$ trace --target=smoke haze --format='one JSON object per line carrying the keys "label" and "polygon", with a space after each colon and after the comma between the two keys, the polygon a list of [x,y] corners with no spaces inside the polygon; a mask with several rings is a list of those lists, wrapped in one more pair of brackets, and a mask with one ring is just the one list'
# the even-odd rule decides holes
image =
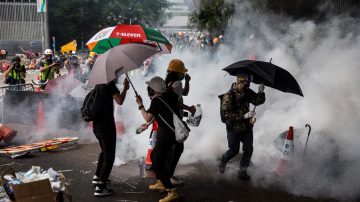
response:
{"label": "smoke haze", "polygon": [[[168,62],[174,58],[183,59],[191,77],[189,95],[183,99],[187,105],[202,104],[203,116],[200,126],[192,129],[189,139],[185,142],[185,150],[180,160],[181,165],[206,160],[215,166],[220,155],[227,150],[227,144],[225,126],[220,120],[218,95],[227,91],[235,78],[227,74],[221,69],[237,61],[247,59],[250,53],[255,54],[258,60],[269,61],[289,71],[297,80],[304,94],[304,98],[265,87],[266,102],[257,108],[257,121],[254,128],[254,151],[250,171],[254,178],[253,183],[257,186],[267,186],[280,185],[289,192],[300,195],[315,197],[330,197],[342,200],[353,200],[360,192],[360,154],[358,132],[360,128],[359,124],[360,102],[359,80],[360,46],[359,21],[346,16],[336,17],[325,23],[318,24],[311,21],[295,21],[282,17],[255,13],[246,5],[238,5],[237,15],[233,19],[225,35],[226,44],[222,45],[216,57],[211,58],[196,51],[173,52],[173,54],[162,56],[156,68],[156,75],[165,77]],[[123,117],[125,117],[126,133],[118,143],[118,162],[147,155],[149,129],[140,135],[135,135],[135,129],[144,122],[137,108],[132,90],[130,90],[127,99],[122,107]],[[282,154],[273,144],[279,134],[287,130],[290,125],[299,130],[301,135],[295,135],[295,156],[292,161],[293,172],[285,178],[275,177],[272,172]],[[149,102],[146,91],[145,79],[133,77],[134,83],[148,108]],[[313,128],[309,139],[306,155],[302,156],[308,131],[303,128],[307,122]],[[252,83],[251,88],[257,92],[257,85]]]}

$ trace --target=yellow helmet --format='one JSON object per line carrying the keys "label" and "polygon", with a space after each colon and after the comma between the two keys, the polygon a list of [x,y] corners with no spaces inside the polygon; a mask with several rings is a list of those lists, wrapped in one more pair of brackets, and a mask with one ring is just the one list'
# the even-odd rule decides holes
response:
{"label": "yellow helmet", "polygon": [[97,55],[97,53],[95,52],[90,52],[89,55],[89,57],[93,57]]}
{"label": "yellow helmet", "polygon": [[215,44],[220,42],[220,39],[218,38],[214,38],[213,41],[214,45]]}
{"label": "yellow helmet", "polygon": [[174,60],[171,60],[168,66],[168,69],[167,70],[169,71],[182,73],[186,73],[188,71],[185,67],[183,62],[181,60],[177,59],[172,59]]}

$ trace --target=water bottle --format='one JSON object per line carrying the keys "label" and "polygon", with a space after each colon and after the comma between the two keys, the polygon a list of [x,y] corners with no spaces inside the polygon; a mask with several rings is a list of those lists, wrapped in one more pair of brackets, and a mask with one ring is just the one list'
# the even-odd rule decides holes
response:
{"label": "water bottle", "polygon": [[148,128],[143,125],[145,124],[143,124],[136,129],[136,134],[140,134],[141,133]]}
{"label": "water bottle", "polygon": [[202,112],[201,105],[199,104],[197,104],[195,108],[196,108],[196,109],[195,113],[190,115],[187,120],[186,122],[191,126],[195,127],[199,126],[202,116]]}
{"label": "water bottle", "polygon": [[144,157],[141,157],[138,165],[139,169],[139,173],[140,177],[144,177],[143,178],[145,177],[145,172],[144,174],[145,170],[145,166]]}

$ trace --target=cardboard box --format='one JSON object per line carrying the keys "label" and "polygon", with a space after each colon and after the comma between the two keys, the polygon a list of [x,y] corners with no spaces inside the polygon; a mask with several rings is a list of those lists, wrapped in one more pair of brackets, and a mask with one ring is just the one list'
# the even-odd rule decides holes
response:
{"label": "cardboard box", "polygon": [[56,202],[57,193],[53,192],[49,179],[45,179],[43,180],[42,180],[26,183],[15,185],[12,186],[15,200],[21,202]]}

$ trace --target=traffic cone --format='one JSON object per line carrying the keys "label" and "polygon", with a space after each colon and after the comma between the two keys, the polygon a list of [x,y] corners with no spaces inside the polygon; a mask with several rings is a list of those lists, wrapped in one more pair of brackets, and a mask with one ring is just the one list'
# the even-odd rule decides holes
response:
{"label": "traffic cone", "polygon": [[151,134],[149,138],[149,145],[147,154],[145,162],[146,166],[146,168],[150,168],[152,164],[151,157],[151,153],[154,147],[156,142],[156,138],[158,129],[158,125],[157,121],[154,121],[152,125],[152,129]]}
{"label": "traffic cone", "polygon": [[39,135],[43,130],[44,122],[45,115],[44,114],[44,105],[43,101],[40,101],[38,105],[38,110],[36,124],[36,130]]}
{"label": "traffic cone", "polygon": [[[40,92],[41,90],[40,86],[38,85],[36,85],[35,88],[35,92]],[[36,83],[39,84],[40,82],[40,77],[38,74],[36,78]]]}
{"label": "traffic cone", "polygon": [[294,153],[294,145],[293,141],[294,137],[293,127],[291,126],[290,125],[288,132],[287,137],[286,137],[282,151],[282,154],[280,160],[277,165],[274,171],[276,174],[282,176],[286,174],[289,162],[291,159]]}
{"label": "traffic cone", "polygon": [[4,125],[1,125],[0,128],[0,141],[5,140],[3,141],[7,143],[9,142],[14,138],[17,133],[18,132],[9,127]]}

